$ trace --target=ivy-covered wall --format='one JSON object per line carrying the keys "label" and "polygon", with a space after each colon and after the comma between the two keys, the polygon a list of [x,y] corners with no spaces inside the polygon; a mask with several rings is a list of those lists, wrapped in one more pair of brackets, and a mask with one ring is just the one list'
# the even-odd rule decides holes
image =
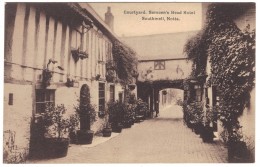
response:
{"label": "ivy-covered wall", "polygon": [[[210,87],[215,86],[218,90],[218,97],[217,110],[218,118],[222,123],[222,125],[226,133],[227,141],[239,141],[243,136],[238,118],[242,115],[244,110],[250,103],[250,93],[253,89],[255,84],[255,31],[246,18],[246,16],[250,17],[253,25],[256,20],[252,19],[255,14],[254,12],[247,13],[247,11],[254,11],[255,7],[253,3],[247,3],[243,4],[239,3],[214,3],[208,6],[206,23],[202,31],[193,38],[188,41],[185,47],[185,50],[188,56],[193,62],[193,72],[192,77],[197,78],[197,79],[205,74],[209,75],[208,81],[205,86]],[[236,23],[240,21],[247,22],[246,27],[238,27]],[[206,74],[207,69],[207,64],[210,65],[210,73]]]}

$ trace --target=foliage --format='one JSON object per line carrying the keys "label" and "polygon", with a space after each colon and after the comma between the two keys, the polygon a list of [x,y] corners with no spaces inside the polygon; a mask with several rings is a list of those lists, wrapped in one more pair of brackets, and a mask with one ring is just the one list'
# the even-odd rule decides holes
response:
{"label": "foliage", "polygon": [[212,107],[208,106],[207,107],[205,114],[203,116],[203,121],[205,126],[209,126],[211,122],[212,123],[214,120],[214,114],[215,110],[213,109],[216,107]]}
{"label": "foliage", "polygon": [[245,12],[250,5],[251,4],[237,4],[213,3],[209,8],[207,12],[207,23],[202,33],[188,42],[185,48],[189,58],[194,59],[194,66],[199,72],[194,73],[196,74],[203,73],[205,69],[197,68],[202,65],[196,60],[203,59],[205,64],[207,57],[204,56],[209,55],[211,66],[210,84],[218,87],[220,100],[218,108],[219,118],[222,122],[224,128],[225,128],[228,141],[240,140],[241,136],[238,130],[242,127],[239,124],[238,118],[242,113],[250,98],[250,92],[254,86],[255,74],[255,31],[250,31],[250,25],[243,31],[239,30],[233,20]]}
{"label": "foliage", "polygon": [[113,45],[112,51],[114,60],[116,65],[116,69],[119,79],[121,79],[121,84],[125,85],[131,83],[132,83],[133,80],[136,72],[137,70],[137,59],[135,51],[130,48],[124,44],[118,41],[115,41]]}
{"label": "foliage", "polygon": [[148,114],[149,111],[148,104],[141,99],[139,97],[137,101],[136,99],[136,103],[135,114],[137,116],[145,116],[147,112]]}
{"label": "foliage", "polygon": [[207,47],[208,47],[206,42],[207,37],[205,34],[205,30],[201,30],[197,35],[192,38],[185,44],[184,49],[184,53],[185,51],[189,59],[193,60],[192,69],[191,77],[195,77],[200,75],[204,75],[206,72],[207,53]]}
{"label": "foliage", "polygon": [[16,132],[11,130],[5,130],[3,134],[3,163],[13,164],[24,163],[25,163],[28,157],[28,149],[26,148],[19,148],[16,144]]}
{"label": "foliage", "polygon": [[108,104],[109,120],[110,123],[115,123],[113,124],[121,123],[123,119],[123,113],[125,109],[125,107],[124,103],[118,102],[120,101],[116,101],[114,102],[109,102]]}
{"label": "foliage", "polygon": [[80,101],[78,98],[77,102],[78,100],[78,103],[75,107],[74,105],[74,109],[77,115],[76,114],[75,118],[79,118],[81,116],[79,115],[83,113],[81,112],[87,110],[90,116],[90,122],[91,126],[97,119],[96,118],[97,113],[96,115],[96,106],[91,104],[84,105],[85,108],[82,107],[84,106],[80,106]]}
{"label": "foliage", "polygon": [[181,98],[177,98],[176,103],[176,105],[183,106],[183,100]]}
{"label": "foliage", "polygon": [[46,130],[46,131],[50,136],[59,138],[60,139],[64,137],[67,134],[70,123],[68,118],[65,118],[64,115],[66,111],[66,109],[63,104],[55,106],[52,104],[46,106],[45,114],[43,116],[43,123]]}
{"label": "foliage", "polygon": [[69,127],[69,132],[76,132],[77,129],[79,125],[79,116],[77,113],[75,114],[70,115],[69,120],[69,124],[68,129]]}
{"label": "foliage", "polygon": [[203,121],[203,103],[199,102],[194,103],[186,104],[184,102],[184,120],[186,123],[187,124],[192,123],[196,124],[204,122]]}

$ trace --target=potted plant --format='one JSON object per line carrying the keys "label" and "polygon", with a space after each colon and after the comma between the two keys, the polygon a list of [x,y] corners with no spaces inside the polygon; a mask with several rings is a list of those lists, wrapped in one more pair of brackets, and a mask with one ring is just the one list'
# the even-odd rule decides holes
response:
{"label": "potted plant", "polygon": [[116,69],[115,62],[111,60],[107,61],[106,65],[106,69],[107,71],[110,70],[115,71]]}
{"label": "potted plant", "polygon": [[123,114],[124,108],[123,103],[119,102],[120,101],[117,101],[113,102],[109,102],[108,105],[109,121],[110,125],[111,123],[112,131],[117,133],[121,133],[123,125],[122,126]]}
{"label": "potted plant", "polygon": [[128,86],[130,90],[134,90],[136,86],[135,84],[129,84]]}
{"label": "potted plant", "polygon": [[112,129],[110,124],[108,120],[108,116],[106,113],[105,120],[106,118],[105,123],[106,124],[102,132],[103,133],[103,137],[110,137],[112,132]]}
{"label": "potted plant", "polygon": [[74,85],[75,80],[70,78],[67,78],[66,86],[69,87],[73,87]]}
{"label": "potted plant", "polygon": [[204,123],[203,130],[201,134],[201,136],[203,140],[203,142],[212,142],[214,137],[214,134],[213,127],[210,126],[211,122],[212,124],[213,118],[213,111],[211,107],[207,107],[206,111],[206,115],[205,113],[203,120],[204,118]]}
{"label": "potted plant", "polygon": [[162,93],[163,95],[167,95],[167,91],[165,90],[163,90]]}
{"label": "potted plant", "polygon": [[148,106],[148,104],[144,102],[139,98],[136,102],[137,103],[135,109],[135,122],[140,122],[140,121],[145,119],[146,113],[150,112],[149,111]]}
{"label": "potted plant", "polygon": [[136,70],[133,70],[132,76],[135,78],[138,78],[139,74]]}
{"label": "potted plant", "polygon": [[133,115],[132,104],[126,103],[124,103],[123,108],[123,127],[126,128],[131,128],[133,119]]}
{"label": "potted plant", "polygon": [[200,134],[202,132],[203,124],[202,125],[203,118],[202,120],[203,116],[203,110],[202,106],[203,106],[201,102],[197,102],[195,103],[191,103],[188,105],[187,106],[186,111],[187,113],[186,118],[187,126],[193,130],[196,134]]}
{"label": "potted plant", "polygon": [[107,70],[106,79],[108,82],[114,82],[116,78],[116,74],[114,70]]}
{"label": "potted plant", "polygon": [[43,114],[39,123],[43,126],[45,130],[44,133],[44,138],[42,139],[40,144],[37,149],[35,147],[34,151],[35,155],[33,155],[34,157],[39,158],[56,158],[65,157],[67,154],[69,143],[69,138],[65,137],[68,135],[69,119],[64,117],[66,110],[63,104],[55,106],[51,104],[52,105],[47,105],[46,108],[45,113]]}
{"label": "potted plant", "polygon": [[76,62],[80,59],[83,59],[88,58],[88,53],[87,55],[86,51],[79,50],[81,49],[79,48],[77,49],[73,49],[71,50],[72,56],[75,62]]}
{"label": "potted plant", "polygon": [[[249,152],[247,148],[246,142],[244,141],[243,140],[243,136],[241,131],[239,131],[239,127],[238,129],[235,130],[235,128],[232,132],[228,132],[232,134],[227,135],[227,140],[226,138],[228,150],[228,158],[229,162],[234,163],[244,163],[248,161]],[[224,132],[228,133],[226,129]]]}
{"label": "potted plant", "polygon": [[76,108],[76,112],[78,113],[80,120],[80,130],[77,131],[78,144],[91,144],[93,139],[94,133],[95,132],[91,130],[91,125],[95,122],[96,118],[96,115],[95,106],[93,106],[90,102],[90,97],[89,88],[87,85],[83,85],[81,89],[80,94],[79,106],[77,107]]}
{"label": "potted plant", "polygon": [[69,128],[68,126],[69,130],[69,134],[70,142],[72,144],[76,144],[78,140],[77,139],[77,132],[79,124],[79,116],[76,112],[76,114],[70,115],[69,120],[70,120],[69,123]]}

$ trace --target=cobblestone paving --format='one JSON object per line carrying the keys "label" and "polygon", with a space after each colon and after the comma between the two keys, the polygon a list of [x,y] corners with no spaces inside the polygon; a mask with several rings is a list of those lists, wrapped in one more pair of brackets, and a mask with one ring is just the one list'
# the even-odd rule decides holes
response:
{"label": "cobblestone paving", "polygon": [[183,124],[181,107],[177,106],[172,106],[161,111],[160,116],[157,118],[152,119],[136,124],[129,129],[123,129],[123,132],[117,136],[109,140],[94,147],[90,148],[83,145],[74,145],[69,148],[67,157],[57,159],[53,159],[37,161],[30,161],[27,163],[103,163],[224,163],[228,161],[226,160],[227,154],[227,150],[218,140],[213,143],[203,143],[202,139]]}

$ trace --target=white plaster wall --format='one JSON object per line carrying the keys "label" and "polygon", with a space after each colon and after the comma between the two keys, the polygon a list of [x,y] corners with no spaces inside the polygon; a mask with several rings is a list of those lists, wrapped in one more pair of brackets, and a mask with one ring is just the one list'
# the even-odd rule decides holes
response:
{"label": "white plaster wall", "polygon": [[[14,131],[16,132],[15,141],[15,146],[16,144],[18,148],[29,148],[30,132],[30,126],[32,114],[32,85],[25,85],[13,84],[5,83],[4,88],[4,122],[3,129],[4,131],[9,130]],[[9,105],[8,103],[9,97],[9,93],[13,93],[13,105]]]}
{"label": "white plaster wall", "polygon": [[[15,40],[13,40],[13,47],[11,47],[16,49],[12,49],[12,62],[18,64],[22,64],[23,43],[24,20],[25,14],[25,4],[19,3],[17,6],[16,19],[15,17],[14,31],[13,36]],[[17,65],[12,65],[12,68],[11,77],[19,80],[22,79],[22,73],[21,66]]]}
{"label": "white plaster wall", "polygon": [[139,62],[138,67],[139,76],[138,79],[140,81],[144,81],[146,77],[144,75],[148,72],[145,72],[149,69],[151,69],[153,71],[147,75],[147,79],[150,80],[164,80],[171,79],[169,80],[180,79],[184,79],[188,77],[190,75],[191,71],[192,63],[191,61],[183,60],[171,60],[169,61],[165,61],[165,70],[154,70],[154,61],[143,62]]}

